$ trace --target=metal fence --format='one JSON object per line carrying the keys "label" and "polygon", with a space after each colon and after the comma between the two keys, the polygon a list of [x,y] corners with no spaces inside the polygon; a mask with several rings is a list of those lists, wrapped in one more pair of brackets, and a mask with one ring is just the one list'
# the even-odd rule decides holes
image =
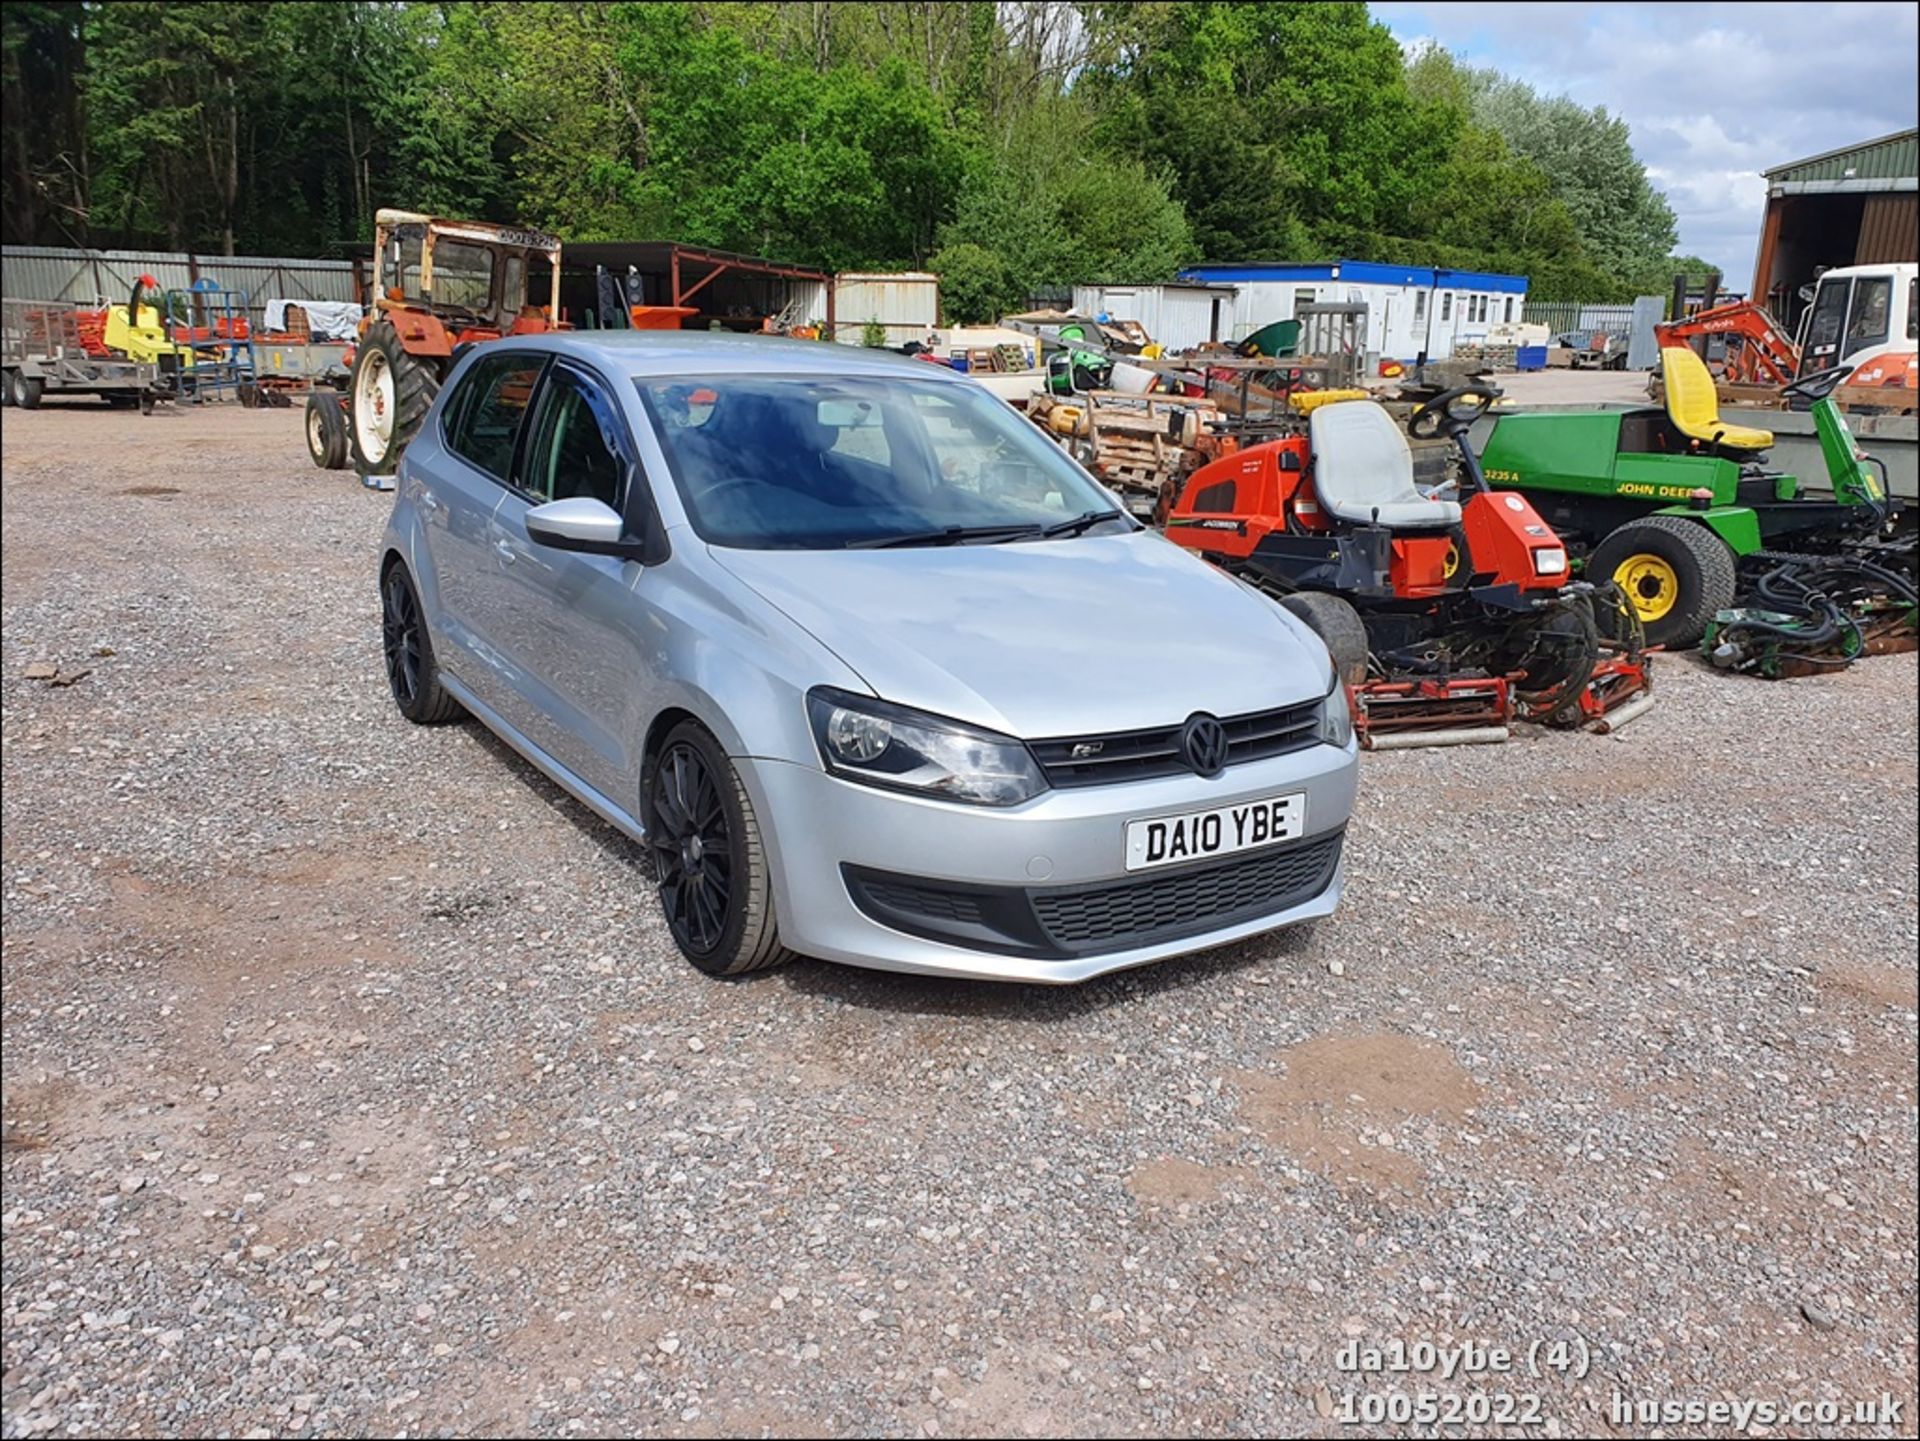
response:
{"label": "metal fence", "polygon": [[1546,324],[1552,333],[1572,331],[1602,331],[1615,334],[1627,334],[1632,325],[1634,310],[1633,305],[1585,305],[1575,302],[1535,302],[1529,299],[1524,306],[1523,318],[1526,323]]}
{"label": "metal fence", "polygon": [[1627,367],[1634,369],[1650,368],[1657,360],[1657,347],[1652,329],[1664,317],[1666,301],[1663,297],[1643,296],[1629,304],[1588,305],[1572,302],[1526,302],[1523,311],[1524,322],[1547,326],[1551,334],[1570,332],[1603,332],[1625,338],[1628,342]]}
{"label": "metal fence", "polygon": [[151,275],[164,289],[187,289],[202,278],[247,295],[251,322],[262,325],[264,304],[269,298],[351,302],[356,300],[352,262],[341,260],[199,255],[187,252],[70,249],[47,247],[0,246],[0,294],[11,299],[70,302],[91,308],[107,302],[126,303],[138,276]]}

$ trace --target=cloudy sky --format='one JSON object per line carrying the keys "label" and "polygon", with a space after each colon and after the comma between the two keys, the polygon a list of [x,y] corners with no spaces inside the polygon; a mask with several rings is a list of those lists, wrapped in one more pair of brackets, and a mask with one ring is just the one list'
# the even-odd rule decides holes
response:
{"label": "cloudy sky", "polygon": [[1910,3],[1795,4],[1375,3],[1369,8],[1404,44],[1428,38],[1477,65],[1491,65],[1547,93],[1564,93],[1586,106],[1602,105],[1631,126],[1636,150],[1678,216],[1680,249],[1718,264],[1734,290],[1749,286],[1765,192],[1759,170],[1915,125],[1920,8]]}

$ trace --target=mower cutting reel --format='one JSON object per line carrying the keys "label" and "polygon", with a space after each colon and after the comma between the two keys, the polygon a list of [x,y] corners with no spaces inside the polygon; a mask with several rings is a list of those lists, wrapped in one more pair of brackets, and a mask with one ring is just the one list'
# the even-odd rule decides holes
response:
{"label": "mower cutting reel", "polygon": [[1862,656],[1920,650],[1920,600],[1910,577],[1869,560],[1848,556],[1814,556],[1762,553],[1771,566],[1752,586],[1753,605],[1720,611],[1706,633],[1705,646],[1715,667],[1777,679],[1827,673],[1845,668]]}
{"label": "mower cutting reel", "polygon": [[[1566,727],[1626,719],[1623,706],[1649,689],[1640,630],[1618,589],[1569,581],[1565,546],[1522,496],[1490,490],[1466,441],[1467,430],[1497,393],[1482,384],[1443,392],[1414,413],[1405,432],[1373,401],[1342,401],[1313,410],[1306,435],[1282,436],[1222,457],[1192,474],[1167,522],[1168,537],[1205,555],[1272,595],[1322,637],[1349,687],[1359,741],[1369,749],[1504,741],[1516,719]],[[1460,454],[1462,502],[1426,497],[1414,485],[1408,434],[1422,440],[1445,436]]]}

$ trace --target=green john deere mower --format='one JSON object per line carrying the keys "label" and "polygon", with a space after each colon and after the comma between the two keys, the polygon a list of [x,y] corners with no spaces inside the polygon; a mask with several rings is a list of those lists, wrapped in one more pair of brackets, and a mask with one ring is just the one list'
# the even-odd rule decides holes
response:
{"label": "green john deere mower", "polygon": [[1845,366],[1803,377],[1786,390],[1810,404],[1829,478],[1826,494],[1764,464],[1772,433],[1721,420],[1713,379],[1693,350],[1663,349],[1666,407],[1618,411],[1501,414],[1481,452],[1488,482],[1522,492],[1583,561],[1588,579],[1618,582],[1639,616],[1648,643],[1678,650],[1699,644],[1736,603],[1783,566],[1793,565],[1795,583],[1846,607],[1912,624],[1915,568],[1913,513],[1901,515],[1887,494],[1884,465],[1861,452],[1829,393],[1849,371]]}

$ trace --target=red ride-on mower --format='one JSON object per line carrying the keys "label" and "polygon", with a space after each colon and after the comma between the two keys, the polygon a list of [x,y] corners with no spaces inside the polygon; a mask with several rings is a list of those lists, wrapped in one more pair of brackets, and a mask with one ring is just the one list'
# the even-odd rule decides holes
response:
{"label": "red ride-on mower", "polygon": [[1167,535],[1277,597],[1322,637],[1351,689],[1356,729],[1368,749],[1504,741],[1515,718],[1566,727],[1618,728],[1652,705],[1639,623],[1616,588],[1569,581],[1567,549],[1522,495],[1489,489],[1467,438],[1468,429],[1498,392],[1481,384],[1446,391],[1416,410],[1407,427],[1417,439],[1445,435],[1459,449],[1463,502],[1430,497],[1416,489],[1408,437],[1381,405],[1356,399],[1314,409],[1306,436],[1281,437],[1215,460],[1190,476],[1167,522]]}

